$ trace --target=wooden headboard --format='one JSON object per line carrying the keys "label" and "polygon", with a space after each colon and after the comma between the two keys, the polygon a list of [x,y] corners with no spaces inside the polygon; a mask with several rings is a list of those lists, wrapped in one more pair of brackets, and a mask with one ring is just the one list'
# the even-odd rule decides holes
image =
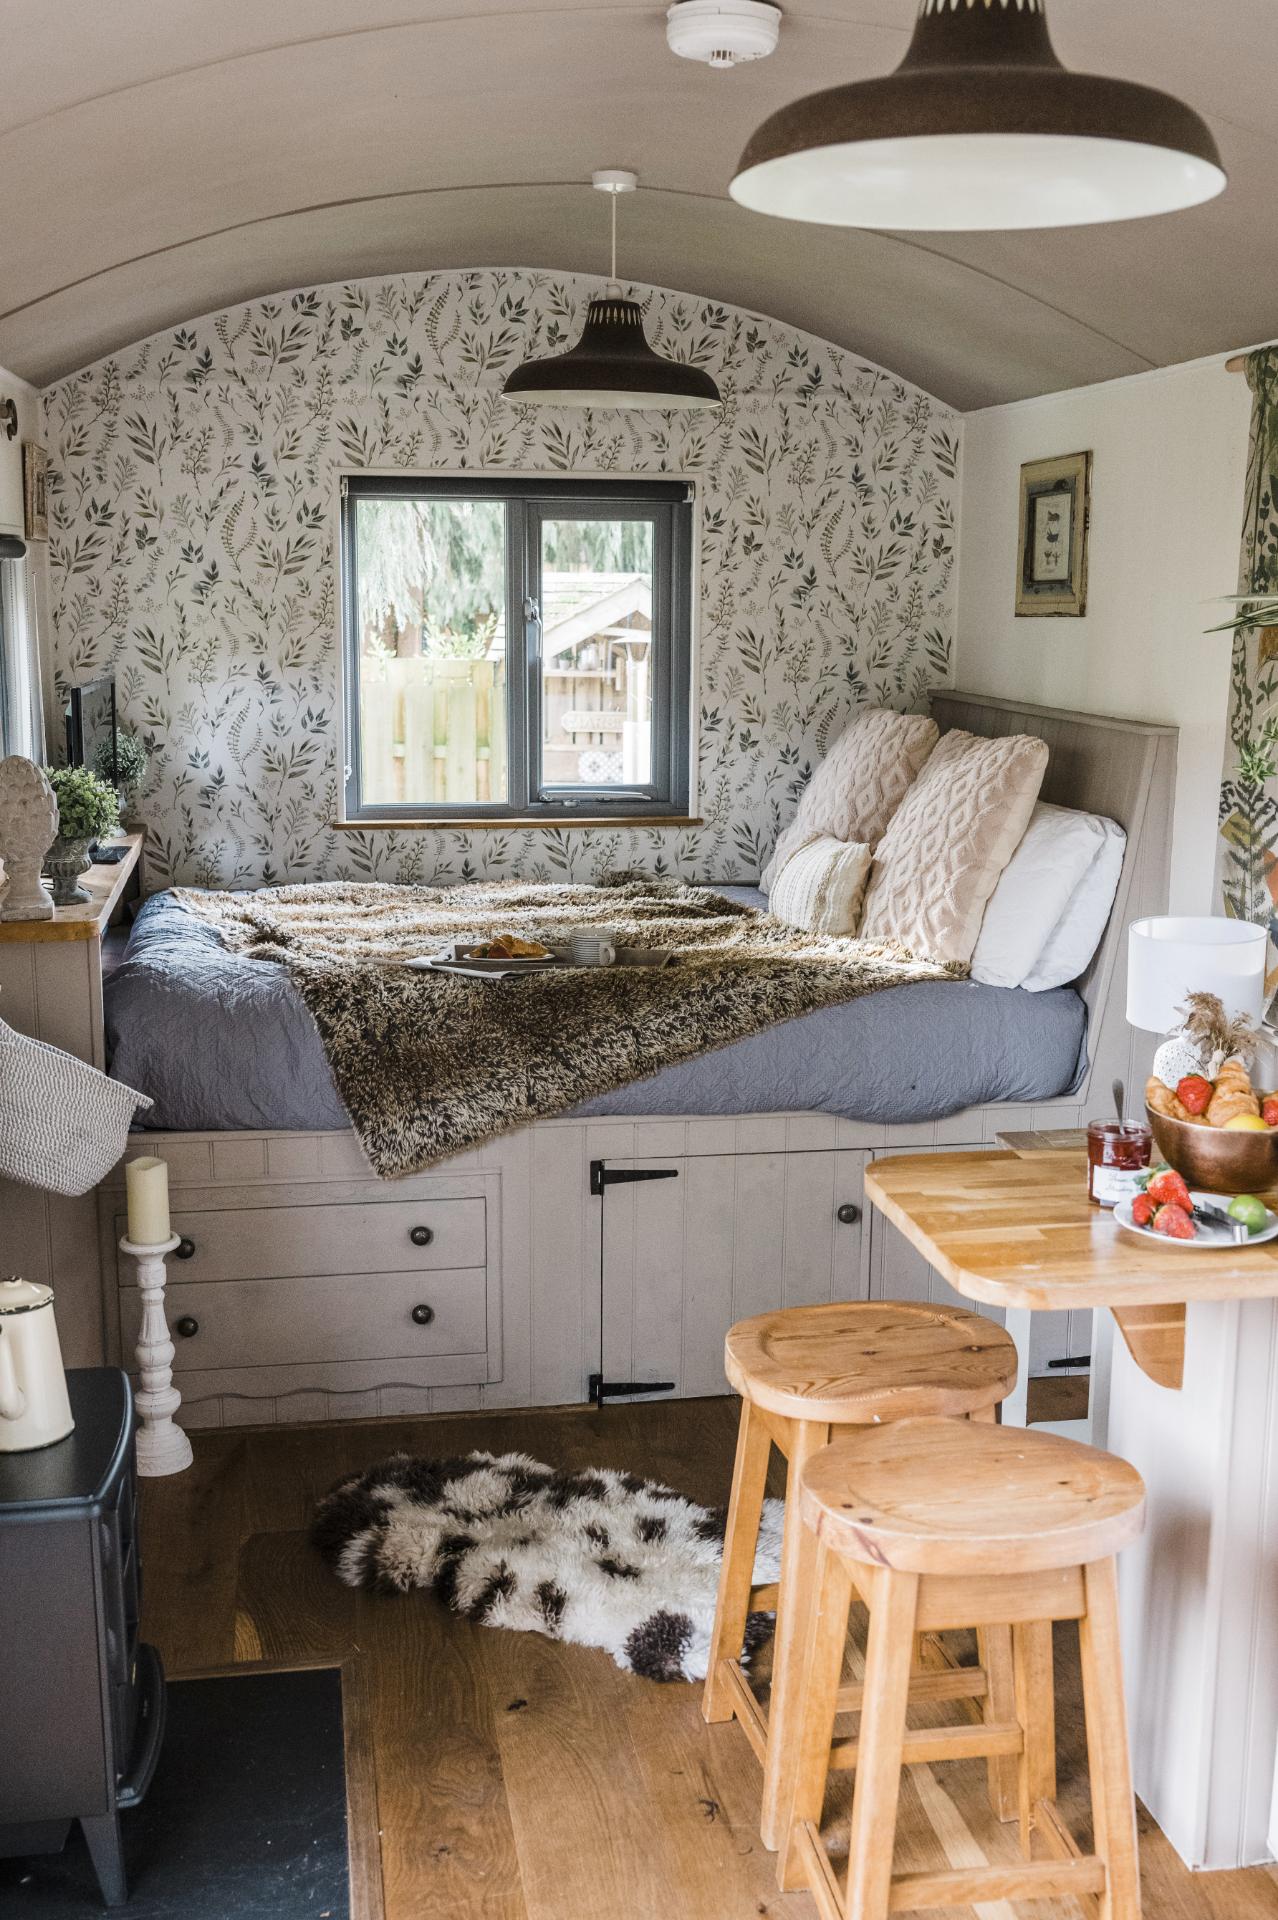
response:
{"label": "wooden headboard", "polygon": [[943,732],[958,729],[990,738],[1022,732],[1044,739],[1050,751],[1041,797],[1052,803],[1098,813],[1118,821],[1128,836],[1120,884],[1104,939],[1078,987],[1089,1009],[1089,1069],[1075,1099],[1100,1098],[1114,1077],[1122,1077],[1132,1090],[1133,1110],[1139,1111],[1139,1091],[1148,1072],[1154,1041],[1128,1027],[1125,1016],[1127,928],[1134,918],[1167,911],[1170,865],[1170,824],[1173,812],[1178,734],[1173,727],[1041,707],[980,695],[936,689],[930,697],[931,711]]}

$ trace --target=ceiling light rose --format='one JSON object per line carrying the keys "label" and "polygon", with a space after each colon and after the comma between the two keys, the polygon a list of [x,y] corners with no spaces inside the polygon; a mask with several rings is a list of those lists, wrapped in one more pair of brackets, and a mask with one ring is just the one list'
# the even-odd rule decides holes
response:
{"label": "ceiling light rose", "polygon": [[774,51],[778,41],[781,18],[780,8],[766,0],[678,0],[667,9],[667,42],[670,50],[680,57],[700,61],[715,69],[727,70],[740,63],[766,57]]}
{"label": "ceiling light rose", "polygon": [[913,36],[901,65],[889,75],[839,86],[792,103],[763,123],[747,146],[730,189],[736,201],[756,211],[823,224],[903,230],[951,231],[1006,230],[1089,224],[1168,212],[1201,203],[1221,191],[1227,181],[1213,135],[1197,112],[1170,95],[1135,82],[1069,71],[1056,57],[1048,32],[1045,0],[922,0]]}
{"label": "ceiling light rose", "polygon": [[591,299],[581,337],[575,346],[563,354],[524,362],[507,377],[504,396],[519,403],[549,406],[673,410],[719,407],[722,401],[714,380],[700,368],[662,358],[647,343],[640,304],[626,295],[616,279],[616,197],[636,189],[637,177],[632,173],[610,170],[594,174],[592,184],[611,197],[611,277],[602,292]]}

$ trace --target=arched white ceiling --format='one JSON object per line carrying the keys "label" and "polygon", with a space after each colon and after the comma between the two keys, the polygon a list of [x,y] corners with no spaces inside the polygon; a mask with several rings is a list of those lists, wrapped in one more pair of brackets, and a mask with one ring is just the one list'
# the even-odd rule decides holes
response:
{"label": "arched white ceiling", "polygon": [[1059,53],[1072,65],[1139,79],[1181,93],[1210,120],[1232,180],[1223,198],[1182,215],[1106,228],[980,236],[892,236],[797,226],[746,213],[726,197],[737,156],[755,124],[785,99],[895,65],[912,27],[915,0],[785,0],[781,47],[771,59],[724,75],[674,58],[664,44],[664,5],[638,0],[271,0],[6,0],[0,83],[0,364],[39,384],[161,327],[242,297],[371,272],[497,264],[602,270],[607,208],[585,183],[596,166],[634,167],[646,190],[620,209],[624,274],[763,311],[868,354],[959,406],[974,406],[1139,370],[1268,337],[1278,331],[1278,147],[1272,137],[1272,76],[1278,68],[1278,9],[1273,0],[1054,0],[1050,16]]}

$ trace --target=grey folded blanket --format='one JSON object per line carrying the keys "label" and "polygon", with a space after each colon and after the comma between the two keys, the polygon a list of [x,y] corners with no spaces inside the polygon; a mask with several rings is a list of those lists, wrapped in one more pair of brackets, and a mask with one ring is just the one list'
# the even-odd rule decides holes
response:
{"label": "grey folded blanket", "polygon": [[[504,883],[435,888],[339,883],[285,887],[240,894],[177,891],[178,903],[216,929],[227,948],[286,966],[318,1028],[337,1087],[371,1166],[383,1178],[402,1176],[677,1063],[808,1012],[906,982],[944,978],[955,971],[867,941],[812,936],[706,889],[623,874],[604,886]],[[669,967],[558,968],[516,979],[475,979],[405,968],[403,962],[436,953],[454,939],[510,932],[551,945],[564,945],[569,928],[615,926],[625,946],[674,950]]]}

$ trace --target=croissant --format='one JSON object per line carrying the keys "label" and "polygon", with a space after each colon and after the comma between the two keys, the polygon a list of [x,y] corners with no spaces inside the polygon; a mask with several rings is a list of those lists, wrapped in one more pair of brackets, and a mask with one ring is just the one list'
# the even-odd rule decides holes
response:
{"label": "croissant", "polygon": [[1240,1060],[1235,1057],[1225,1062],[1216,1078],[1213,1096],[1207,1108],[1205,1117],[1208,1123],[1217,1128],[1225,1126],[1229,1120],[1244,1114],[1259,1116],[1261,1103],[1252,1086],[1249,1073]]}
{"label": "croissant", "polygon": [[1156,1077],[1151,1077],[1146,1084],[1146,1104],[1152,1111],[1162,1116],[1188,1121],[1193,1119],[1176,1093]]}

